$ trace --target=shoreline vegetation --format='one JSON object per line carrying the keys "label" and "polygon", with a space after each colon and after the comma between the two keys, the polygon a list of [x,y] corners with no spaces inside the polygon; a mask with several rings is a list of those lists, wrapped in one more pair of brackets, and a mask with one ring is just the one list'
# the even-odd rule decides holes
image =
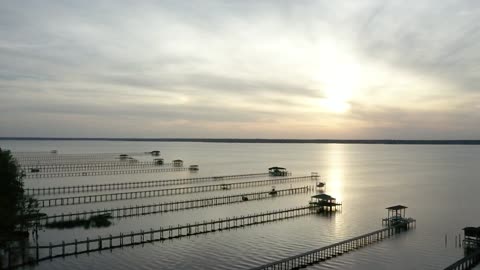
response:
{"label": "shoreline vegetation", "polygon": [[35,225],[31,220],[36,217],[43,215],[39,210],[37,201],[31,196],[24,194],[23,181],[24,174],[20,169],[14,158],[8,150],[4,150],[0,148],[0,234],[0,250],[4,248],[15,244],[15,242],[28,241],[29,233],[29,229],[34,229]]}
{"label": "shoreline vegetation", "polygon": [[398,140],[390,139],[366,140],[344,139],[339,140],[337,139],[251,139],[229,138],[105,138],[107,137],[102,138],[56,137],[0,137],[0,140],[31,140],[54,141],[134,141],[157,142],[192,142],[215,143],[285,143],[308,144],[385,144],[424,145],[480,145],[480,140]]}

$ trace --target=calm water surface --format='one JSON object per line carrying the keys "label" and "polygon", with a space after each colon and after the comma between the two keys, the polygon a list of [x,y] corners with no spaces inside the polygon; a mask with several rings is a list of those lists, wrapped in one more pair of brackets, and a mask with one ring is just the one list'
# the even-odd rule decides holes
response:
{"label": "calm water surface", "polygon": [[[315,170],[327,183],[326,192],[343,202],[342,212],[330,217],[311,215],[283,221],[139,246],[54,260],[50,262],[42,262],[34,269],[246,269],[323,246],[381,228],[381,218],[386,215],[385,207],[396,204],[408,205],[407,215],[417,219],[417,228],[398,236],[311,267],[311,269],[440,269],[462,257],[463,250],[454,246],[455,236],[467,225],[480,226],[479,196],[480,146],[372,145],[324,144],[242,144],[155,142],[36,141],[0,141],[0,147],[18,151],[46,151],[57,149],[59,153],[138,152],[160,149],[166,161],[181,158],[187,165],[196,164],[201,165],[198,173],[183,172],[93,177],[77,177],[46,179],[26,179],[26,186],[31,187],[164,179],[231,174],[265,172],[268,167],[276,165],[285,167],[296,176],[308,175]],[[46,230],[40,233],[39,242],[45,244],[132,231],[147,230],[157,227],[305,205],[312,194],[300,194],[265,200],[115,220],[113,227],[97,229]],[[207,197],[269,190],[268,186],[251,188],[132,200],[47,208],[46,213],[58,213]],[[275,185],[279,188],[295,187],[313,184],[309,181]],[[445,246],[445,234],[449,240]]]}

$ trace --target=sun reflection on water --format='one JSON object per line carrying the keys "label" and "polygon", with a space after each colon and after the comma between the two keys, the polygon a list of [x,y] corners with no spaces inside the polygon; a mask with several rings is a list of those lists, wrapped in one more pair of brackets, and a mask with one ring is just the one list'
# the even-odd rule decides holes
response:
{"label": "sun reflection on water", "polygon": [[325,192],[333,197],[336,197],[337,201],[342,202],[344,197],[344,178],[345,172],[344,149],[344,145],[338,144],[330,144],[329,148],[327,160],[327,168],[324,176],[326,183],[326,188]]}

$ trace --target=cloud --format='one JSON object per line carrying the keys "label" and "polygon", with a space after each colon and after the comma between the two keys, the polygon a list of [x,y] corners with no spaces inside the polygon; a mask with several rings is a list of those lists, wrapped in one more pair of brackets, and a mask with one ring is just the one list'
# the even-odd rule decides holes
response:
{"label": "cloud", "polygon": [[1,136],[76,136],[116,136],[159,137],[172,136],[189,137],[222,135],[226,137],[373,138],[403,137],[440,138],[460,136],[478,138],[480,130],[475,124],[479,103],[480,24],[477,19],[480,14],[480,5],[475,1],[372,1],[357,2],[306,1],[296,2],[287,1],[185,2],[181,1],[137,2],[128,1],[68,2],[44,1],[40,2],[16,1],[3,3],[0,9],[0,60]]}

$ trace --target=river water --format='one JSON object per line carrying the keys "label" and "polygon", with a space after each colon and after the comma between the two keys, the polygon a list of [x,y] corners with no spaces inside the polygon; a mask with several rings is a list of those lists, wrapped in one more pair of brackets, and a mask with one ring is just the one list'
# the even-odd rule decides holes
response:
{"label": "river water", "polygon": [[[381,228],[381,218],[386,216],[385,207],[400,204],[408,206],[407,215],[417,220],[417,228],[397,236],[310,267],[316,269],[442,269],[463,256],[463,249],[455,246],[455,238],[464,226],[480,226],[480,180],[480,146],[444,145],[376,145],[344,144],[259,144],[227,143],[149,142],[71,141],[0,141],[0,147],[17,151],[49,151],[56,148],[59,153],[100,153],[138,152],[159,150],[167,162],[178,158],[184,160],[185,165],[198,164],[201,170],[197,173],[185,172],[43,179],[25,179],[26,188],[33,187],[148,180],[263,172],[272,166],[286,167],[295,176],[304,176],[316,171],[327,184],[325,192],[343,203],[342,211],[330,216],[311,215],[260,225],[126,248],[44,261],[35,266],[26,268],[44,269],[246,269],[327,245]],[[246,214],[306,205],[311,194],[299,194],[264,200],[114,220],[112,227],[96,229],[49,229],[39,232],[40,244],[54,243],[127,232]],[[200,198],[267,190],[272,187],[261,187],[152,198],[48,208],[43,209],[48,214],[168,201]],[[279,188],[285,188],[312,185],[311,181],[275,185]]]}

